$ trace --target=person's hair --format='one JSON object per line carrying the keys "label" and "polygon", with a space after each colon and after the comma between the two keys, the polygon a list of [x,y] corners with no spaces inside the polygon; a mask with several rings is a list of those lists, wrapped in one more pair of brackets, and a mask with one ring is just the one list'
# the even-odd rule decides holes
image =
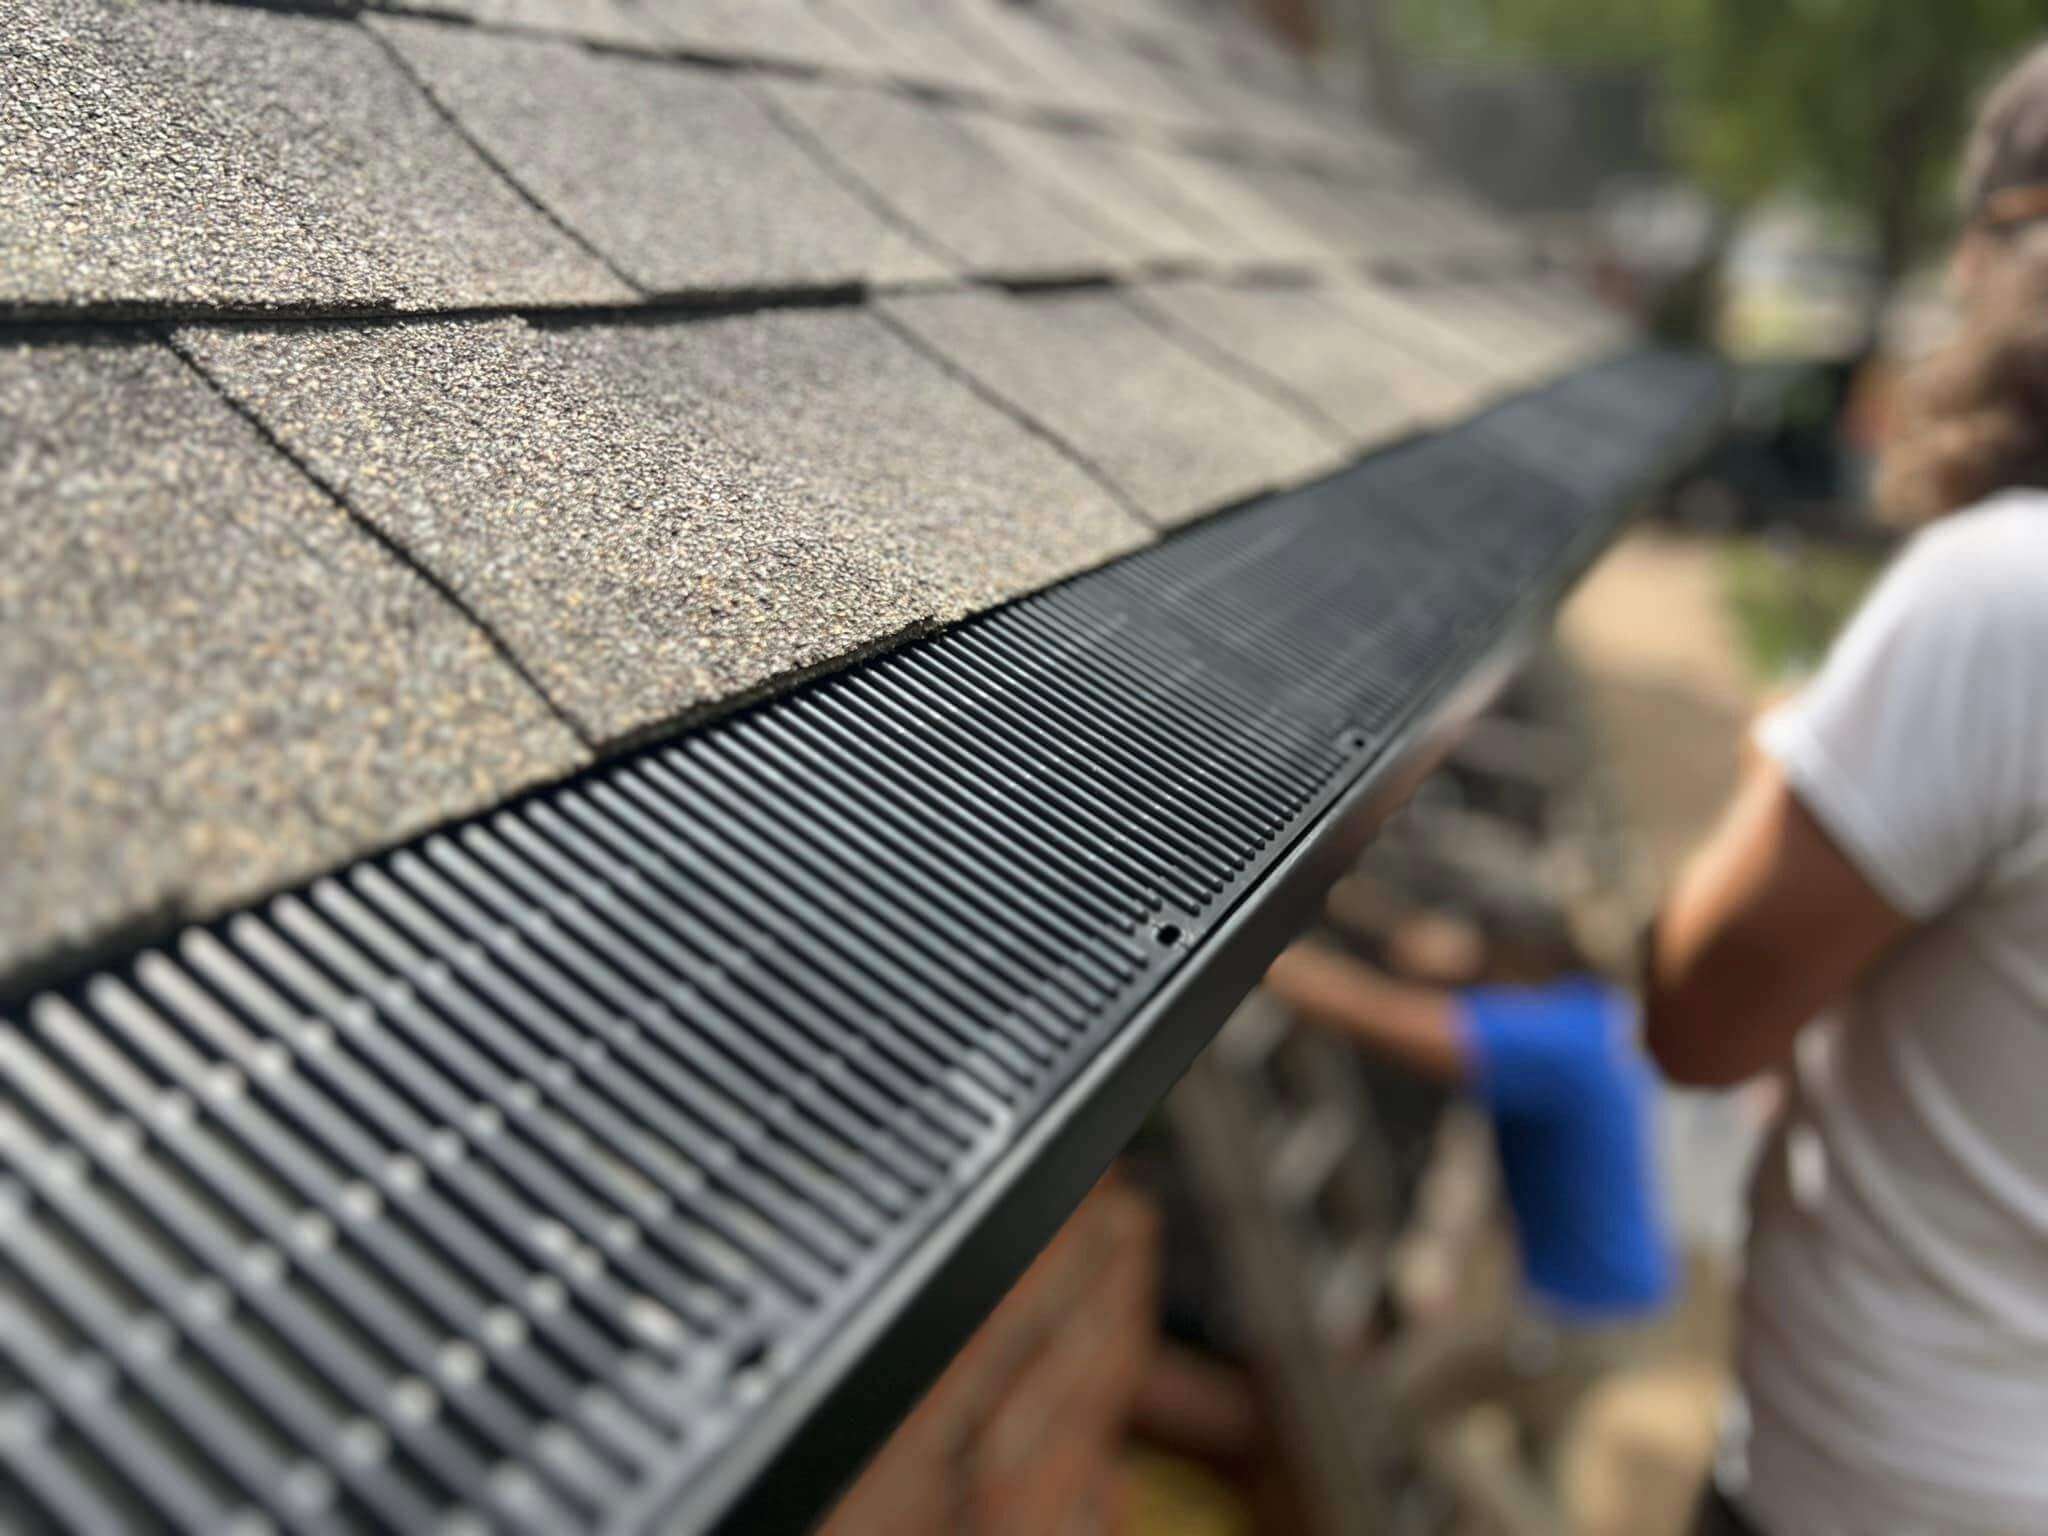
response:
{"label": "person's hair", "polygon": [[1933,520],[2009,487],[2048,487],[2048,43],[2035,47],[2001,79],[1983,102],[1964,157],[1960,189],[1968,239],[1976,246],[1967,291],[1959,294],[1959,330],[1940,350],[1911,368],[1902,384],[1897,429],[1879,467],[1877,501],[1888,518],[1908,525]]}

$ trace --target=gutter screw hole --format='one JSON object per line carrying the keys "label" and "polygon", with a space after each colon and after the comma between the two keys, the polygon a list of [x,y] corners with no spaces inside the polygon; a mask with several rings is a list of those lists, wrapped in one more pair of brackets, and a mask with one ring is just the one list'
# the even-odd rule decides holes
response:
{"label": "gutter screw hole", "polygon": [[759,1371],[765,1365],[769,1352],[768,1340],[763,1336],[749,1341],[734,1354],[728,1365],[728,1376],[734,1378],[746,1376]]}

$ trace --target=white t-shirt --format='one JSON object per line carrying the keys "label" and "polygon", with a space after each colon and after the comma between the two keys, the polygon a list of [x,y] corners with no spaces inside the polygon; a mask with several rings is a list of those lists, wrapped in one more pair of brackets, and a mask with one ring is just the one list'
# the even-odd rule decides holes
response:
{"label": "white t-shirt", "polygon": [[2048,1535],[2048,494],[2007,494],[1935,525],[1912,541],[1847,630],[1812,687],[1760,727],[1759,742],[1782,766],[1800,799],[1872,884],[1920,926],[1868,975],[1834,1017],[1802,1033],[1791,1108],[1755,1176],[1739,1364],[1750,1419],[1741,1505],[1770,1536]]}

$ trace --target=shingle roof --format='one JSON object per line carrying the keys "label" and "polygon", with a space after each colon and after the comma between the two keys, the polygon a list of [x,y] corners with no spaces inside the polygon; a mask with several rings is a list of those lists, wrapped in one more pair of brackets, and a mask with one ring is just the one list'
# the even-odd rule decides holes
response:
{"label": "shingle roof", "polygon": [[1023,175],[988,142],[970,132],[964,110],[852,85],[772,80],[761,87],[771,102],[882,207],[922,234],[973,275],[1006,279],[1075,277],[1113,270],[1128,259],[1115,240],[1052,190]]}
{"label": "shingle roof", "polygon": [[542,699],[451,602],[359,528],[167,348],[133,340],[55,335],[0,347],[0,391],[9,425],[0,467],[0,522],[9,556],[0,565],[0,783],[6,786],[0,925],[10,954],[75,929],[114,924],[163,904],[203,907],[380,843],[579,764],[585,752]]}
{"label": "shingle roof", "polygon": [[9,0],[8,42],[0,63],[0,304],[44,311],[440,309],[511,304],[607,303],[630,299],[632,290],[534,208],[464,143],[365,29],[346,21],[203,5],[52,0]]}
{"label": "shingle roof", "polygon": [[1151,323],[1120,294],[1090,291],[1011,296],[986,289],[894,297],[883,302],[883,312],[1095,467],[1153,521],[1163,526],[1184,522],[1207,509],[1332,470],[1345,456],[1338,433],[1281,405]]}
{"label": "shingle roof", "polygon": [[684,49],[711,58],[794,64],[808,67],[866,71],[873,55],[858,37],[819,13],[807,0],[654,0],[642,8],[659,35]]}
{"label": "shingle roof", "polygon": [[1412,358],[1367,326],[1356,314],[1331,301],[1322,285],[1254,286],[1194,281],[1150,284],[1134,292],[1131,302],[1164,318],[1178,335],[1209,351],[1239,362],[1304,414],[1328,423],[1358,450],[1373,447],[1414,428],[1438,401],[1429,384],[1403,386],[1416,371]]}
{"label": "shingle roof", "polygon": [[[177,337],[209,375],[311,471],[463,600],[594,742],[616,741],[1094,563],[1137,542],[1139,529],[1075,468],[863,314],[784,312],[714,321],[543,330],[515,317],[321,327],[185,327]],[[919,429],[955,474],[939,474],[904,451]],[[987,530],[1008,558],[993,571],[976,543]],[[1009,504],[1023,476],[1043,495],[1033,506]],[[961,461],[979,461],[979,481],[956,472]]]}
{"label": "shingle roof", "polygon": [[1219,0],[401,0],[292,7],[163,0],[0,0],[0,534],[16,557],[0,575],[0,981],[35,955],[171,906],[210,911],[703,714],[1105,561],[1223,504],[1320,474],[1375,443],[1573,367],[1618,339],[1582,302],[1540,281],[1515,233],[1456,201],[1406,152],[1330,97]]}
{"label": "shingle roof", "polygon": [[665,293],[903,281],[944,276],[949,268],[923,244],[845,187],[813,150],[786,134],[746,87],[721,72],[680,69],[665,61],[592,52],[564,40],[499,35],[409,18],[370,18],[436,99],[486,154],[534,200],[643,291]]}

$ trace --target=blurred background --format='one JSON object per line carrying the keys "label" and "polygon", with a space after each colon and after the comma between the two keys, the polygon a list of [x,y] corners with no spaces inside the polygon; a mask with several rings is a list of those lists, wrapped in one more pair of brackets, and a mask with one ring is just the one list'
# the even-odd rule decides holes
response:
{"label": "blurred background", "polygon": [[[1560,931],[1613,963],[1733,784],[1741,735],[1761,702],[1810,670],[1889,552],[1864,496],[1899,372],[1944,335],[1943,272],[1956,153],[1978,90],[2042,28],[2036,6],[1996,0],[1233,0],[1291,42],[1309,71],[1418,142],[1472,191],[1527,223],[1554,262],[1649,331],[1721,354],[1732,382],[1729,431],[1710,457],[1660,492],[1566,610],[1555,641],[1327,900],[1323,935],[1397,972],[1446,981],[1536,969]],[[873,1467],[827,1528],[839,1536],[877,1531],[1566,1533],[1675,1536],[1685,1529],[1717,1435],[1747,1161],[1771,1107],[1756,1095],[1667,1095],[1661,1109],[1662,1170],[1686,1255],[1687,1291],[1674,1313],[1615,1348],[1581,1353],[1524,1328],[1484,1121],[1455,1100],[1304,1030],[1259,992]]]}

